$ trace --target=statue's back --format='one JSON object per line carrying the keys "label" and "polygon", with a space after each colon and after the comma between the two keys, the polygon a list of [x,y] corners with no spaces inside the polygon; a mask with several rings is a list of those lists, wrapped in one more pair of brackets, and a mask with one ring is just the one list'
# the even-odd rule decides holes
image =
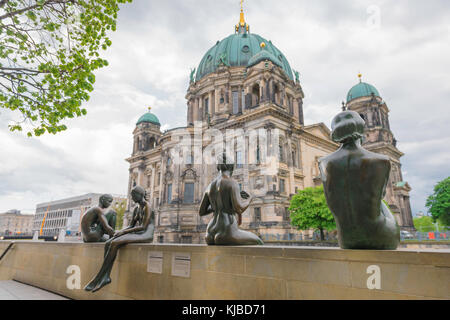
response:
{"label": "statue's back", "polygon": [[369,248],[373,245],[384,247],[383,240],[389,246],[392,240],[396,225],[393,216],[387,217],[382,210],[382,200],[389,176],[391,166],[388,158],[382,155],[376,154],[363,149],[349,151],[341,149],[323,160],[326,173],[324,180],[324,189],[327,196],[327,202],[336,219],[341,246],[345,248]]}

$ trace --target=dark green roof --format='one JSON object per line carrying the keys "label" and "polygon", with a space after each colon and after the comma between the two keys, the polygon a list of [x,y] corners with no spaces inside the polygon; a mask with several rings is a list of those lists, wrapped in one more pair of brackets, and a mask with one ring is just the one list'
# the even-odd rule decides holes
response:
{"label": "dark green roof", "polygon": [[373,86],[367,83],[361,82],[360,83],[354,86],[349,92],[347,96],[347,102],[349,102],[354,99],[361,97],[371,96],[373,92],[373,94],[378,97],[381,97],[377,89]]}
{"label": "dark green roof", "polygon": [[[271,42],[256,34],[248,33],[237,33],[229,36],[221,41],[219,41],[205,54],[198,67],[196,77],[196,81],[202,79],[203,77],[216,71],[220,65],[225,63],[228,66],[236,66],[247,67],[252,58],[261,53],[262,50],[269,52],[266,54],[262,52],[262,56],[269,56],[269,59],[281,67],[290,79],[294,81],[292,70],[287,60],[280,50],[277,49]],[[263,50],[260,45],[263,41],[267,45]]]}
{"label": "dark green roof", "polygon": [[161,126],[159,119],[152,113],[150,112],[148,112],[142,116],[138,121],[136,125],[138,125],[142,123],[151,123],[156,125]]}

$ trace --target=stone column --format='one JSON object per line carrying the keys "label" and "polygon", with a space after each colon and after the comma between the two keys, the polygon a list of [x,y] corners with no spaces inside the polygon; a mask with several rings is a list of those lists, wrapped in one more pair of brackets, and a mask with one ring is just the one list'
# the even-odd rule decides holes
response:
{"label": "stone column", "polygon": [[151,194],[150,203],[153,208],[154,205],[154,191],[155,181],[157,174],[156,169],[156,165],[154,162],[151,166],[152,177],[150,189]]}
{"label": "stone column", "polygon": [[289,160],[288,164],[290,164],[289,167],[289,178],[290,190],[290,194],[295,194],[295,177],[294,173],[295,169],[295,162],[293,158],[292,157],[292,133],[288,133],[287,137],[288,149],[289,155],[288,155],[290,160]]}

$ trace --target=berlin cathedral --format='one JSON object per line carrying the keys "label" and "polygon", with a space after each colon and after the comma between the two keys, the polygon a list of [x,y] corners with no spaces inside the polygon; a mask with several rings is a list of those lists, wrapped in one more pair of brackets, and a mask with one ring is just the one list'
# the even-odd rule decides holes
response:
{"label": "berlin cathedral", "polygon": [[[303,106],[304,95],[298,73],[293,70],[285,56],[271,41],[251,32],[241,9],[240,21],[235,27],[234,33],[215,44],[203,57],[197,69],[192,71],[187,96],[187,125],[183,130],[183,135],[189,134],[202,148],[206,148],[205,139],[197,139],[195,131],[199,126],[202,132],[213,129],[224,133],[231,129],[237,132],[246,132],[263,129],[269,135],[279,131],[276,161],[260,161],[259,144],[267,141],[251,141],[248,136],[242,136],[244,148],[237,147],[234,153],[236,166],[233,176],[244,190],[256,197],[242,217],[242,229],[251,231],[260,236],[277,236],[285,239],[300,232],[290,225],[289,209],[291,197],[301,189],[322,185],[318,165],[319,159],[337,150],[338,145],[331,140],[329,127],[322,123],[305,125]],[[178,142],[177,133],[181,128],[161,132],[161,124],[157,116],[149,111],[138,119],[134,133],[133,153],[129,159],[128,212],[125,216],[124,227],[128,223],[131,206],[131,189],[137,185],[144,187],[156,215],[155,243],[203,243],[207,225],[211,217],[200,217],[198,211],[204,190],[217,174],[216,164],[208,164],[202,159],[194,161],[193,154],[188,154],[181,163],[172,159],[173,151]],[[397,149],[397,143],[389,125],[389,109],[376,87],[361,81],[361,75],[360,80],[348,93],[345,108],[358,112],[367,124],[363,145],[367,150],[389,156],[393,165],[385,198],[402,229],[410,230],[414,229],[409,197],[410,187],[403,179],[400,159],[404,154]],[[257,143],[256,154],[249,150]],[[274,162],[277,167],[267,170]]]}

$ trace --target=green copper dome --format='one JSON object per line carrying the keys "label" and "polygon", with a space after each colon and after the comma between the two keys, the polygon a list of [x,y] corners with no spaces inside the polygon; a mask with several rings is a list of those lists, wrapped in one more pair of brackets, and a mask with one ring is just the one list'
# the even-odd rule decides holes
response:
{"label": "green copper dome", "polygon": [[152,113],[150,112],[148,112],[142,116],[138,121],[136,125],[138,125],[142,123],[151,123],[156,125],[161,126],[159,119]]}
{"label": "green copper dome", "polygon": [[[294,81],[292,70],[286,58],[271,42],[256,34],[241,32],[229,36],[221,41],[218,41],[203,57],[197,70],[196,81],[198,81],[207,75],[215,72],[220,65],[231,66],[238,66],[245,67],[253,65],[264,60],[270,60],[282,68],[290,79]],[[265,43],[265,48],[261,48],[261,43]]]}
{"label": "green copper dome", "polygon": [[373,92],[373,94],[378,97],[381,97],[377,89],[373,86],[367,83],[361,82],[360,83],[353,87],[349,92],[347,96],[347,102],[349,102],[354,99],[361,97],[364,97],[371,96]]}
{"label": "green copper dome", "polygon": [[269,60],[280,67],[283,68],[282,64],[278,60],[273,54],[266,50],[262,50],[251,58],[248,63],[248,67],[251,67],[257,64],[262,61],[266,61]]}

